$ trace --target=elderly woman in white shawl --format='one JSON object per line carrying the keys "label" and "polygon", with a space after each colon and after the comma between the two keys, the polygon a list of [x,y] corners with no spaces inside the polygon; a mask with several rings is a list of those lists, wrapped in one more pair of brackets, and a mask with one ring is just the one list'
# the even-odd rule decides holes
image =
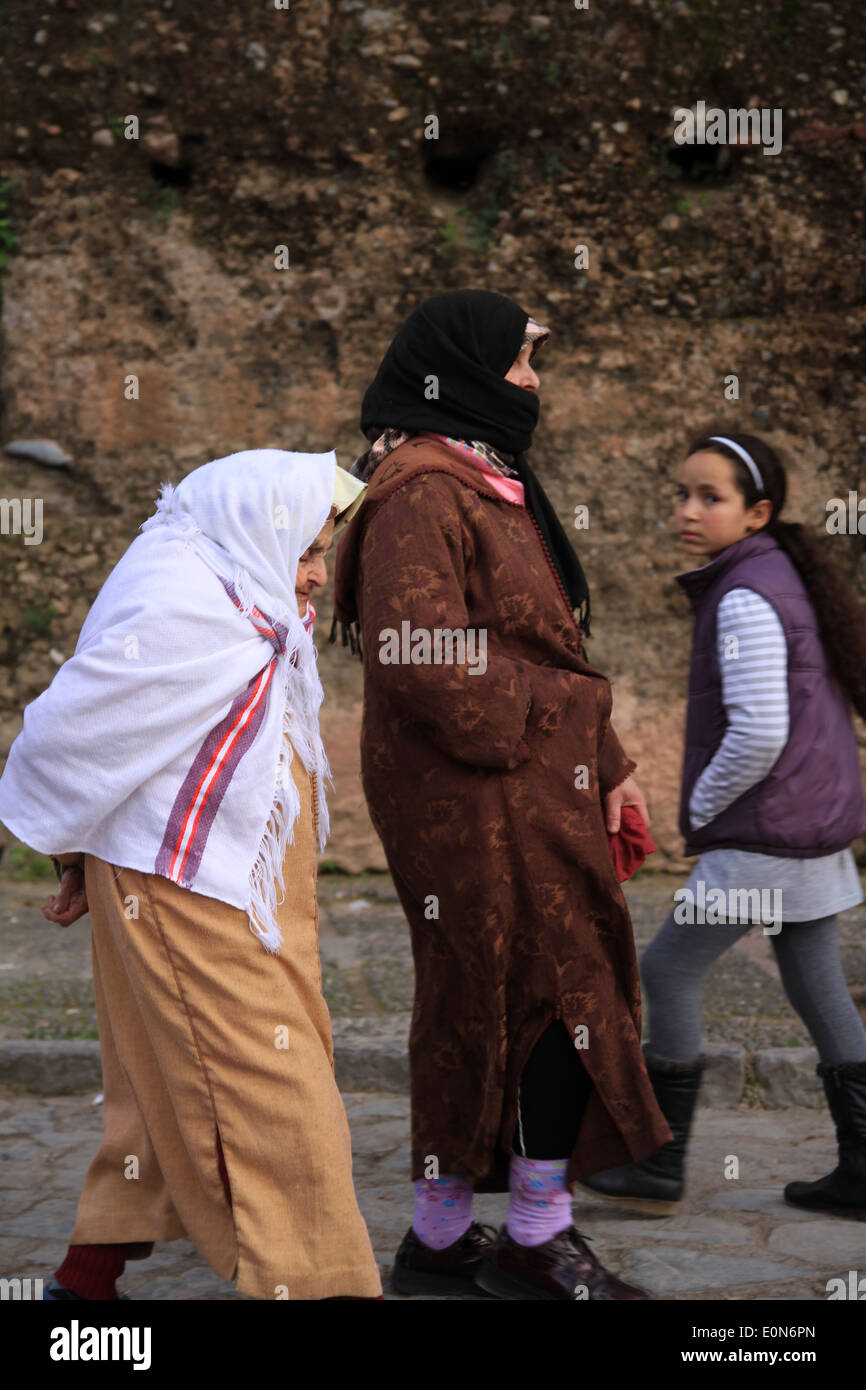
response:
{"label": "elderly woman in white shawl", "polygon": [[335,455],[255,450],[210,462],[162,492],[157,509],[109,576],[86,619],[74,654],[27,712],[0,784],[0,818],[21,841],[57,859],[61,886],[42,911],[63,927],[91,910],[94,982],[103,1059],[105,1138],[87,1174],[68,1253],[45,1294],[49,1299],[113,1299],[126,1259],[146,1258],[155,1242],[190,1236],[213,1270],[256,1299],[378,1298],[381,1280],[352,1185],[349,1128],[334,1077],[329,1015],[322,994],[317,938],[316,855],[329,831],[324,786],[329,770],[317,723],[322,694],[312,637],[312,590],[325,582],[324,552],[362,500],[363,485],[337,467]]}

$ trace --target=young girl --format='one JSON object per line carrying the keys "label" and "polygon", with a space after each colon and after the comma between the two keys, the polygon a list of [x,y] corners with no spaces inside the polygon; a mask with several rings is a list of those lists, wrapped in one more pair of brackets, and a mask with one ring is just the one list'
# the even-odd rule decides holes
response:
{"label": "young girl", "polygon": [[[692,445],[678,480],[675,522],[685,550],[709,562],[677,578],[695,614],[680,819],[687,854],[701,853],[686,889],[643,958],[641,973],[649,1004],[650,1036],[644,1047],[649,1074],[675,1139],[646,1161],[597,1173],[583,1184],[594,1193],[655,1215],[672,1213],[682,1195],[686,1144],[701,1077],[701,988],[703,977],[716,958],[760,920],[766,924],[789,1001],[803,1020],[821,1057],[818,1069],[837,1130],[840,1163],[831,1174],[814,1182],[789,1182],[784,1198],[799,1207],[855,1214],[866,1209],[866,1033],[847,987],[838,949],[835,915],[864,901],[850,844],[864,829],[864,806],[856,741],[847,702],[866,718],[866,627],[857,596],[802,525],[780,521],[786,494],[786,472],[771,447],[749,434],[703,436]],[[689,910],[696,901],[726,905],[711,915]]]}

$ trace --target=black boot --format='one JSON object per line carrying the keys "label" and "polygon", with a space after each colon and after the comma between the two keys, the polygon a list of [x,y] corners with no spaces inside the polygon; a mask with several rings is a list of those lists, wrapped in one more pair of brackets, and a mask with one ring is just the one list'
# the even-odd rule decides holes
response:
{"label": "black boot", "polygon": [[788,1203],[815,1211],[837,1211],[866,1218],[866,1061],[833,1065],[821,1063],[815,1069],[822,1080],[837,1134],[839,1163],[832,1173],[814,1182],[793,1182],[786,1185],[783,1196]]}
{"label": "black boot", "polygon": [[659,1105],[675,1137],[646,1160],[596,1173],[578,1184],[591,1194],[654,1216],[672,1215],[676,1210],[683,1194],[686,1147],[705,1063],[700,1059],[694,1062],[685,1062],[654,1056],[644,1047],[647,1070]]}

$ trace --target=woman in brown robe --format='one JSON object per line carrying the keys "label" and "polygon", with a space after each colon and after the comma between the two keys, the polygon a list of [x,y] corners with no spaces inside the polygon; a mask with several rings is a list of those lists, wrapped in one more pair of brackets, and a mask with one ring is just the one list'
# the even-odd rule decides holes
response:
{"label": "woman in brown robe", "polygon": [[[646,1074],[640,1043],[640,987],[629,913],[612,864],[607,832],[617,830],[622,805],[647,809],[611,723],[611,684],[581,653],[589,606],[581,565],[524,457],[538,413],[532,354],[548,334],[510,299],[478,290],[437,295],[416,309],[393,342],[364,400],[361,428],[374,443],[351,471],[369,483],[366,504],[347,529],[336,563],[336,618],[362,639],[364,670],[362,761],[364,791],[411,929],[417,983],[410,1047],[415,1220],[398,1253],[393,1281],[400,1292],[459,1289],[472,1280],[503,1298],[644,1298],[601,1268],[572,1224],[569,1189],[576,1179],[651,1154],[672,1137]],[[494,1243],[470,1217],[471,1191],[512,1191],[510,1218]]]}

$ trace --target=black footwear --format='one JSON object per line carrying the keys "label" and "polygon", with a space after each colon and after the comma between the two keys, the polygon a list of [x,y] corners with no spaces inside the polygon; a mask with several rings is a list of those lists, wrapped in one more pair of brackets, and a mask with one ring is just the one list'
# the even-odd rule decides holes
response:
{"label": "black footwear", "polygon": [[814,1182],[794,1182],[787,1184],[784,1190],[785,1200],[793,1205],[816,1211],[835,1211],[866,1219],[866,1062],[847,1062],[835,1065],[820,1063],[815,1070],[822,1080],[836,1129],[839,1159],[838,1166],[828,1175]]}
{"label": "black footwear", "polygon": [[[72,1291],[65,1288],[53,1279],[43,1290],[42,1301],[93,1301],[84,1299]],[[119,1299],[129,1301],[129,1295],[119,1295]]]}
{"label": "black footwear", "polygon": [[573,1226],[543,1244],[531,1248],[514,1242],[503,1225],[495,1245],[485,1256],[476,1275],[477,1286],[500,1298],[511,1300],[632,1301],[649,1299],[646,1293],[616,1278],[601,1266],[586,1245],[586,1239]]}
{"label": "black footwear", "polygon": [[647,1159],[600,1172],[575,1184],[591,1194],[651,1215],[662,1216],[674,1214],[684,1193],[685,1160],[687,1144],[705,1063],[701,1060],[694,1062],[684,1062],[654,1056],[644,1048],[646,1067],[659,1105],[675,1137]]}
{"label": "black footwear", "polygon": [[461,1238],[451,1245],[440,1250],[431,1249],[420,1240],[411,1227],[404,1237],[395,1257],[391,1278],[393,1291],[404,1294],[423,1293],[477,1293],[474,1275],[485,1252],[491,1248],[496,1235],[495,1228],[473,1222]]}

